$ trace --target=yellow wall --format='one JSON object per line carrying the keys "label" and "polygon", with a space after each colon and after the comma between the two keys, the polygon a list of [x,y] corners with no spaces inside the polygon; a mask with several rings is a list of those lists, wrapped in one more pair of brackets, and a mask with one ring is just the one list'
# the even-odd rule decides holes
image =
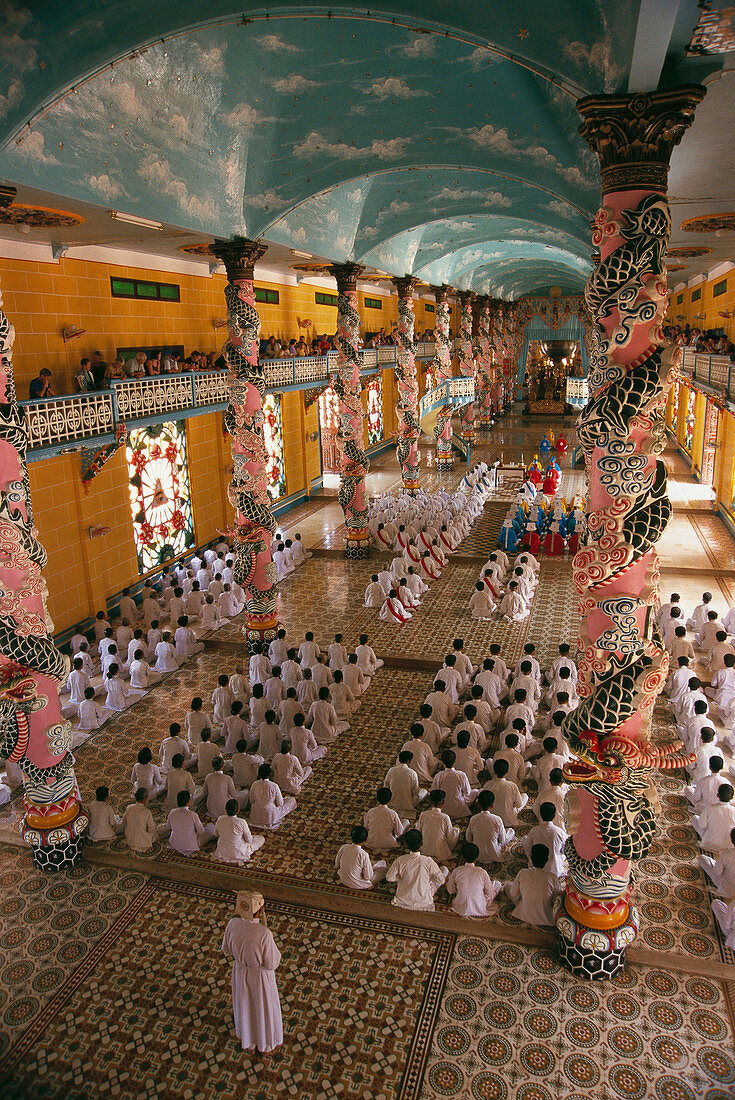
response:
{"label": "yellow wall", "polygon": [[[723,329],[728,339],[735,342],[735,269],[722,276],[670,294],[667,321],[683,326],[688,323],[691,328],[697,327],[703,330],[716,329]],[[728,284],[725,292],[713,298],[713,287],[724,279]],[[692,294],[701,289],[701,297],[696,301],[692,302]],[[732,315],[728,318],[720,317],[720,312],[728,312]]]}

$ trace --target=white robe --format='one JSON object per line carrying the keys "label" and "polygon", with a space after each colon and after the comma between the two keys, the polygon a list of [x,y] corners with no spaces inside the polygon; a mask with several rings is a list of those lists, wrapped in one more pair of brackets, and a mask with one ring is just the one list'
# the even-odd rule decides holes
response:
{"label": "white robe", "polygon": [[214,858],[220,861],[231,863],[247,862],[255,851],[262,847],[265,842],[265,838],[259,835],[253,836],[245,820],[236,816],[225,815],[218,817],[214,829],[214,834],[218,842],[214,854]]}
{"label": "white robe", "polygon": [[504,858],[503,848],[515,839],[515,830],[506,828],[501,818],[490,810],[479,812],[473,816],[467,826],[466,839],[468,843],[474,843],[480,849],[479,859],[482,863],[501,862]]}
{"label": "white robe", "polygon": [[222,944],[223,954],[234,959],[231,981],[235,1030],[243,1050],[256,1049],[262,1053],[268,1052],[283,1044],[283,1032],[280,1002],[274,973],[281,961],[281,955],[269,930],[257,921],[235,917],[228,922]]}
{"label": "white robe", "polygon": [[502,888],[502,883],[496,880],[492,880],[485,870],[472,864],[466,864],[455,869],[449,876],[446,883],[448,893],[456,895],[452,902],[452,909],[463,917],[485,918],[493,914],[496,910],[494,903],[496,897]]}
{"label": "white robe", "polygon": [[397,858],[387,872],[386,879],[397,884],[396,893],[392,901],[392,905],[417,911],[434,911],[434,893],[445,880],[448,873],[447,869],[441,869],[433,859],[418,852],[410,852]]}

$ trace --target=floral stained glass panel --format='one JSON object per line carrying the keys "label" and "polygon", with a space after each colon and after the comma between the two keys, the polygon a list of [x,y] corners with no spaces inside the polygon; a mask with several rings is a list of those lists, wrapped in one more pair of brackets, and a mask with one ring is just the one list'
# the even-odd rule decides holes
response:
{"label": "floral stained glass panel", "polygon": [[693,444],[693,438],[695,423],[695,404],[696,394],[694,389],[688,390],[688,398],[685,425],[685,433],[684,446],[687,451],[691,453]]}
{"label": "floral stained glass panel", "polygon": [[185,423],[172,421],[148,427],[130,430],[126,450],[129,479],[129,492],[139,569],[142,574],[193,546],[195,541],[186,450]]}
{"label": "floral stained glass panel", "polygon": [[367,420],[368,446],[374,445],[383,439],[382,392],[382,376],[378,375],[369,381],[366,388],[367,394]]}
{"label": "floral stained glass panel", "polygon": [[280,395],[276,394],[269,394],[264,397],[263,406],[264,421],[263,426],[264,438],[267,455],[266,465],[268,485],[268,493],[274,500],[285,495],[286,489]]}

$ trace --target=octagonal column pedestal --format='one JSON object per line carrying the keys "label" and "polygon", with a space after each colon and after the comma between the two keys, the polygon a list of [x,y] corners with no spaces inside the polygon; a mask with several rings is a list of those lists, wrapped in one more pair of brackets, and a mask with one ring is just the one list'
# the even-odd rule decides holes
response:
{"label": "octagonal column pedestal", "polygon": [[418,281],[410,277],[392,279],[398,293],[398,322],[397,335],[398,341],[395,371],[398,393],[397,410],[398,428],[398,439],[396,455],[402,471],[402,488],[407,494],[416,495],[419,489],[419,448],[420,426],[418,416],[419,392],[415,358],[413,288]]}
{"label": "octagonal column pedestal", "polygon": [[492,322],[491,301],[488,297],[484,296],[477,300],[478,361],[477,365],[478,385],[478,427],[480,431],[488,431],[493,427],[494,419],[490,405],[491,388],[489,375],[491,370],[492,358],[490,339]]}
{"label": "octagonal column pedestal", "polygon": [[[450,309],[448,301],[449,287],[444,284],[440,287],[431,287],[435,297],[435,353],[432,365],[432,371],[435,387],[451,376],[451,356],[449,342],[450,320]],[[452,414],[452,406],[448,406],[439,413],[434,430],[436,441],[436,472],[448,472],[453,469],[452,434],[451,420]]]}
{"label": "octagonal column pedestal", "polygon": [[365,478],[369,469],[369,462],[363,447],[363,411],[359,367],[359,313],[357,307],[357,279],[364,269],[362,265],[348,263],[330,265],[337,283],[338,297],[337,332],[338,346],[337,372],[332,383],[339,400],[340,425],[337,432],[336,440],[341,458],[341,476],[338,498],[344,514],[347,531],[345,541],[345,557],[357,559],[368,557],[370,552],[368,512],[365,502]]}
{"label": "octagonal column pedestal", "polygon": [[660,582],[656,546],[671,517],[664,463],[659,459],[665,443],[663,411],[676,370],[661,343],[667,289],[665,259],[671,224],[666,196],[669,155],[688,127],[706,89],[692,85],[645,95],[592,96],[576,104],[584,120],[580,130],[601,162],[604,201],[594,220],[593,245],[600,250],[600,261],[587,283],[585,298],[594,323],[589,402],[578,420],[578,435],[585,457],[588,492],[586,534],[573,562],[573,577],[580,604],[579,707],[565,719],[563,730],[575,758],[564,767],[565,778],[576,791],[580,821],[566,848],[569,870],[565,895],[555,913],[560,957],[579,978],[608,978],[623,966],[626,947],[636,939],[639,921],[631,900],[631,863],[645,857],[656,829],[655,810],[648,797],[651,769],[680,767],[692,758],[681,752],[681,743],[654,745],[651,741],[651,713],[668,671],[668,660],[654,616]]}
{"label": "octagonal column pedestal", "polygon": [[0,584],[4,606],[0,638],[0,758],[16,763],[23,773],[23,803],[25,811],[21,836],[30,845],[37,868],[51,873],[74,864],[80,854],[89,820],[82,806],[73,767],[71,725],[61,714],[57,689],[69,673],[69,659],[55,647],[51,634],[54,629],[46,608],[47,588],[41,571],[47,560],[34,525],[26,457],[28,441],[26,422],[18,406],[14,382],[12,358],[15,330],[3,311],[0,294],[0,505]]}
{"label": "octagonal column pedestal", "polygon": [[[459,367],[462,377],[476,378],[476,368],[473,351],[472,335],[473,325],[472,302],[473,296],[471,292],[462,292],[459,296],[460,300],[459,351]],[[460,418],[462,439],[469,443],[474,443],[478,440],[475,426],[475,402],[462,407]]]}
{"label": "octagonal column pedestal", "polygon": [[263,400],[266,388],[265,375],[258,361],[260,320],[255,304],[253,281],[254,265],[266,251],[266,245],[242,238],[213,243],[211,250],[225,265],[228,281],[225,291],[229,337],[221,350],[230,370],[230,400],[225,415],[225,426],[232,439],[231,448],[233,471],[227,497],[235,511],[233,527],[224,533],[232,539],[235,547],[235,580],[244,589],[246,600],[246,624],[243,628],[249,653],[257,644],[274,640],[279,626],[277,612],[277,572],[271,556],[271,540],[276,527],[267,486],[267,457],[263,429]]}

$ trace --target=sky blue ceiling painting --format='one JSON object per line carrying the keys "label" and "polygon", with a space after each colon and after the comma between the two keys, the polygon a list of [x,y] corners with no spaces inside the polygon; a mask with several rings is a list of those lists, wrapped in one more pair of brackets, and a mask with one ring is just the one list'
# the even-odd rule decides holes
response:
{"label": "sky blue ceiling painting", "polygon": [[572,0],[554,4],[432,0],[382,4],[380,17],[341,5],[302,4],[237,7],[211,0],[206,6],[180,1],[142,4],[137,0],[51,0],[35,9],[4,0],[0,59],[0,173],[8,179],[214,235],[262,237],[333,260],[359,259],[392,274],[414,273],[430,281],[475,288],[536,289],[541,268],[551,281],[579,288],[589,268],[589,220],[600,198],[596,162],[577,132],[576,98],[583,94],[624,89],[638,20],[639,0]]}

